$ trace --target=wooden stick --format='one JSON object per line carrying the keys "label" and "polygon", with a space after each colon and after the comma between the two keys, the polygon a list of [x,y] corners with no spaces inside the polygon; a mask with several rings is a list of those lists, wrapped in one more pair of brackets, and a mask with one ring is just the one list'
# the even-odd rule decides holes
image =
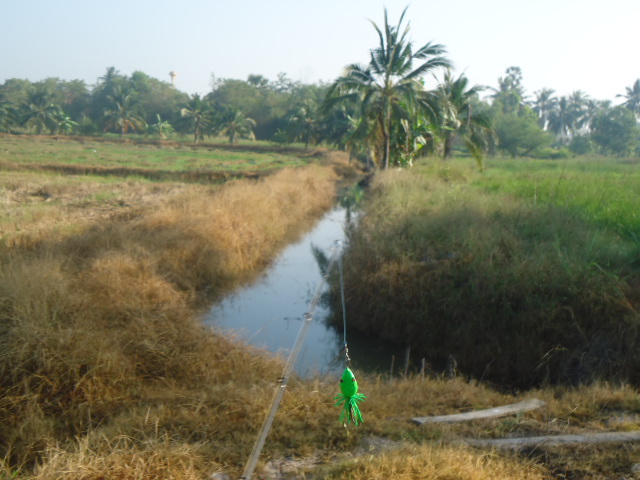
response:
{"label": "wooden stick", "polygon": [[542,407],[545,403],[538,399],[531,399],[513,404],[487,409],[474,411],[463,413],[437,416],[412,418],[412,421],[420,425],[431,423],[454,423],[473,420],[498,417],[526,412]]}
{"label": "wooden stick", "polygon": [[591,444],[640,441],[640,431],[624,431],[620,432],[610,432],[583,434],[530,437],[514,438],[492,439],[463,439],[462,442],[475,447],[489,447],[513,449],[515,450],[526,447],[541,447],[578,444]]}

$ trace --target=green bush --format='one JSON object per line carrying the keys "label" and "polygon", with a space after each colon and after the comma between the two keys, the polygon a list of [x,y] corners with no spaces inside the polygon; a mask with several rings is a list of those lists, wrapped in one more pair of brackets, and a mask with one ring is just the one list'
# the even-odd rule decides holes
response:
{"label": "green bush", "polygon": [[358,228],[350,232],[345,261],[345,279],[351,326],[412,348],[412,352],[437,362],[453,354],[462,370],[474,376],[510,384],[529,385],[544,382],[579,382],[600,376],[625,376],[640,379],[639,317],[626,296],[629,287],[622,277],[638,250],[615,235],[598,230],[565,209],[547,204],[522,203],[511,197],[496,193],[489,194],[468,184],[440,181],[436,175],[420,176],[412,172],[390,172],[378,178]]}
{"label": "green bush", "polygon": [[534,158],[555,160],[562,159],[566,159],[572,157],[572,153],[569,149],[563,148],[557,148],[546,147],[537,149],[530,155]]}
{"label": "green bush", "polygon": [[99,128],[90,118],[85,116],[78,124],[77,131],[78,134],[87,136],[91,136],[95,135],[99,133]]}
{"label": "green bush", "polygon": [[569,148],[574,154],[581,155],[585,155],[594,152],[593,144],[589,136],[583,135],[578,136],[574,137],[570,145],[569,144]]}

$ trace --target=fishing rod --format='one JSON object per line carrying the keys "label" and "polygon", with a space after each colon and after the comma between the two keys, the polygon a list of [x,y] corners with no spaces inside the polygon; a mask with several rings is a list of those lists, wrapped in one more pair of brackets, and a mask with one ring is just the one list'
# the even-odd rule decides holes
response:
{"label": "fishing rod", "polygon": [[260,431],[246,465],[241,479],[250,480],[256,467],[259,457],[271,428],[276,414],[284,394],[296,360],[303,344],[305,336],[313,318],[313,315],[319,303],[330,274],[338,257],[338,253],[342,244],[340,241],[336,241],[328,264],[312,299],[308,311],[304,314],[303,321],[281,376],[277,381],[278,385],[274,393],[268,413],[265,418],[261,427]]}

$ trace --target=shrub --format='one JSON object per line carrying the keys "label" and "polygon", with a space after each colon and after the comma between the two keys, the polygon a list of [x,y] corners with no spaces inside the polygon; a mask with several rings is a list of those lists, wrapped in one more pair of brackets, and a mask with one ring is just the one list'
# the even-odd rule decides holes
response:
{"label": "shrub", "polygon": [[589,136],[585,135],[578,135],[573,138],[571,143],[569,146],[570,151],[578,155],[585,155],[594,152],[593,144]]}
{"label": "shrub", "polygon": [[572,156],[572,152],[569,149],[563,148],[558,149],[549,147],[546,147],[535,150],[531,155],[533,158],[548,159],[554,160],[570,158]]}

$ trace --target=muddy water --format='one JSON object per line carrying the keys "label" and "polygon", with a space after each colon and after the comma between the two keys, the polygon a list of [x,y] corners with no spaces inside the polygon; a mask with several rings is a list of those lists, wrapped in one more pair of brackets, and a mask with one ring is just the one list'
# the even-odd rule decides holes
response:
{"label": "muddy water", "polygon": [[[345,209],[337,208],[329,213],[300,241],[287,247],[275,261],[267,273],[255,283],[237,292],[212,308],[204,321],[208,324],[231,333],[252,344],[286,357],[293,346],[305,314],[309,308],[311,300],[322,278],[311,247],[321,248],[329,258],[336,242],[344,240]],[[307,332],[303,346],[295,366],[297,373],[308,376],[339,372],[344,368],[343,343],[343,331],[329,325],[326,320],[332,312],[320,302],[314,313],[312,322]],[[349,332],[348,344],[354,367],[370,370],[388,371],[392,355],[399,353],[388,346]],[[348,321],[348,304],[346,308]]]}

